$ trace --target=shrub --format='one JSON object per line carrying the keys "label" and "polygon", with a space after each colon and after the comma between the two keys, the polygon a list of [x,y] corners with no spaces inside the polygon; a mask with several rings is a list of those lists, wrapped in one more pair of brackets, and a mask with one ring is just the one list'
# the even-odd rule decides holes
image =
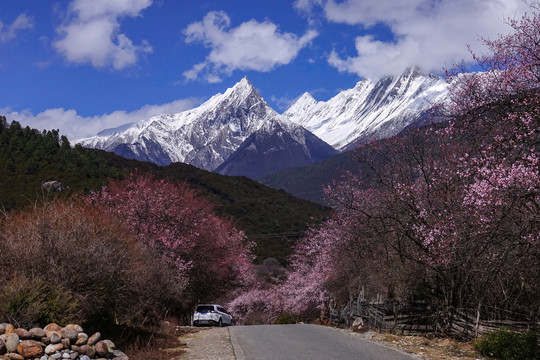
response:
{"label": "shrub", "polygon": [[296,324],[296,317],[292,315],[285,313],[284,313],[275,320],[274,324]]}
{"label": "shrub", "polygon": [[78,301],[72,295],[69,291],[59,286],[48,284],[39,279],[29,279],[25,277],[19,276],[12,279],[2,286],[0,292],[0,319],[5,319],[16,324],[20,327],[27,328],[32,328],[40,324],[57,323],[63,325],[80,321],[80,313]]}
{"label": "shrub", "polygon": [[481,337],[475,344],[475,348],[483,355],[505,360],[536,360],[540,359],[540,353],[537,338],[538,334],[533,331],[514,332],[504,328],[489,333]]}
{"label": "shrub", "polygon": [[0,275],[0,284],[3,289],[0,293],[4,317],[10,317],[12,321],[44,325],[51,319],[63,320],[75,316],[83,323],[96,327],[105,326],[107,322],[148,325],[157,323],[159,319],[182,307],[182,294],[185,282],[173,268],[124,229],[121,222],[78,200],[48,202],[31,210],[10,214],[0,221],[0,242],[2,246],[0,261],[4,268]]}

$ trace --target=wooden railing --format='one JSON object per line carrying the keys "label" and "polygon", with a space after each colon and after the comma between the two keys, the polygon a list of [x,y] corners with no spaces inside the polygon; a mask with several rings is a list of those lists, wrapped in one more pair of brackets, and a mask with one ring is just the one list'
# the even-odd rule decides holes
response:
{"label": "wooden railing", "polygon": [[465,338],[474,338],[493,330],[503,327],[514,330],[540,329],[540,322],[537,315],[529,316],[501,311],[496,309],[491,311],[477,309],[452,309],[443,313],[433,308],[427,303],[418,302],[403,304],[390,301],[370,301],[358,299],[350,302],[339,310],[330,308],[330,319],[334,324],[338,323],[349,327],[356,321],[357,326],[406,335],[420,335],[428,333],[444,333],[448,335],[453,335]]}

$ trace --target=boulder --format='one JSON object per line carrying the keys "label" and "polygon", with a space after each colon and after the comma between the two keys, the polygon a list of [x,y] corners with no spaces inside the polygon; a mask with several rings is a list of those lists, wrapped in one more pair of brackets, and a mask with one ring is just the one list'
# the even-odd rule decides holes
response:
{"label": "boulder", "polygon": [[6,349],[8,353],[13,353],[17,351],[17,348],[19,344],[19,336],[15,333],[9,333],[7,336],[7,340],[5,341]]}
{"label": "boulder", "polygon": [[88,340],[87,344],[90,345],[95,345],[99,340],[100,342],[101,336],[100,332],[97,332],[91,336],[90,337]]}
{"label": "boulder", "polygon": [[49,332],[48,335],[49,342],[52,344],[56,344],[61,342],[61,338],[59,334],[56,332]]}
{"label": "boulder", "polygon": [[44,329],[46,332],[50,332],[54,331],[55,332],[59,332],[62,328],[61,326],[55,323],[51,323],[44,327]]}
{"label": "boulder", "polygon": [[39,339],[46,337],[46,331],[41,328],[37,328],[37,327],[29,330],[29,333],[32,338]]}
{"label": "boulder", "polygon": [[114,350],[112,354],[113,354],[114,358],[114,359],[119,360],[129,360],[129,358],[126,354],[119,350]]}
{"label": "boulder", "polygon": [[83,345],[87,343],[88,339],[89,338],[87,334],[83,332],[82,332],[78,334],[78,339],[76,341],[76,345]]}
{"label": "boulder", "polygon": [[103,342],[107,345],[108,351],[109,353],[113,353],[114,350],[116,350],[116,347],[114,343],[110,340],[103,340]]}
{"label": "boulder", "polygon": [[94,347],[96,352],[99,356],[106,356],[109,352],[109,350],[107,345],[104,341],[100,341],[96,343]]}
{"label": "boulder", "polygon": [[80,325],[76,324],[69,324],[64,327],[65,328],[74,329],[77,333],[81,333],[85,331],[83,329]]}
{"label": "boulder", "polygon": [[43,349],[40,342],[39,342],[32,340],[24,340],[19,343],[18,348],[18,353],[22,355],[25,358],[31,358],[31,359],[42,356],[43,354]]}
{"label": "boulder", "polygon": [[9,353],[5,355],[8,358],[6,359],[15,360],[24,360],[24,357],[21,355],[17,353]]}
{"label": "boulder", "polygon": [[56,344],[50,344],[46,346],[44,352],[48,355],[54,354],[54,353],[63,349],[64,348],[62,344],[60,343]]}
{"label": "boulder", "polygon": [[78,333],[76,329],[72,327],[68,327],[66,326],[60,330],[60,336],[65,339],[67,339],[72,342],[75,342],[78,338]]}
{"label": "boulder", "polygon": [[80,347],[82,351],[81,353],[85,354],[89,357],[93,359],[95,356],[96,352],[94,348],[92,346],[88,345],[83,345]]}
{"label": "boulder", "polygon": [[12,333],[15,329],[13,325],[11,324],[6,324],[4,333],[7,335],[8,334]]}
{"label": "boulder", "polygon": [[22,340],[30,339],[31,337],[31,336],[28,330],[22,328],[18,328],[14,330],[14,334],[15,332],[19,337]]}

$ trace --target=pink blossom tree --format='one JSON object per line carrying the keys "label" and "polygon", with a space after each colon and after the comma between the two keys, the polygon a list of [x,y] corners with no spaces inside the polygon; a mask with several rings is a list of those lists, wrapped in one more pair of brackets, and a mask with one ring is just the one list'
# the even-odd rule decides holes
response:
{"label": "pink blossom tree", "polygon": [[134,173],[127,180],[111,181],[98,192],[93,193],[88,197],[88,201],[98,206],[106,212],[122,220],[126,227],[136,235],[140,240],[154,249],[169,263],[174,266],[187,283],[186,296],[193,301],[212,301],[239,286],[243,286],[251,280],[251,245],[242,232],[236,229],[231,221],[217,216],[211,203],[184,184],[176,184],[164,179],[158,180],[149,175]]}

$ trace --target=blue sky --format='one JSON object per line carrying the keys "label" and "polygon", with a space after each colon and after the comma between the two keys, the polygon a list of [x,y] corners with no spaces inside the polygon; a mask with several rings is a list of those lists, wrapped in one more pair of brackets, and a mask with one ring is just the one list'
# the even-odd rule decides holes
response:
{"label": "blue sky", "polygon": [[399,74],[407,66],[418,65],[424,72],[441,73],[441,69],[469,56],[466,45],[482,53],[479,36],[492,37],[511,31],[504,19],[521,17],[527,6],[520,0],[262,0],[253,1],[227,0],[58,0],[1,0],[0,5],[0,114],[39,129],[58,129],[72,139],[93,135],[101,130],[163,113],[173,113],[191,108],[233,85],[246,75],[272,107],[282,113],[302,92],[309,91],[317,100],[326,100],[364,78],[376,79],[382,76]]}

